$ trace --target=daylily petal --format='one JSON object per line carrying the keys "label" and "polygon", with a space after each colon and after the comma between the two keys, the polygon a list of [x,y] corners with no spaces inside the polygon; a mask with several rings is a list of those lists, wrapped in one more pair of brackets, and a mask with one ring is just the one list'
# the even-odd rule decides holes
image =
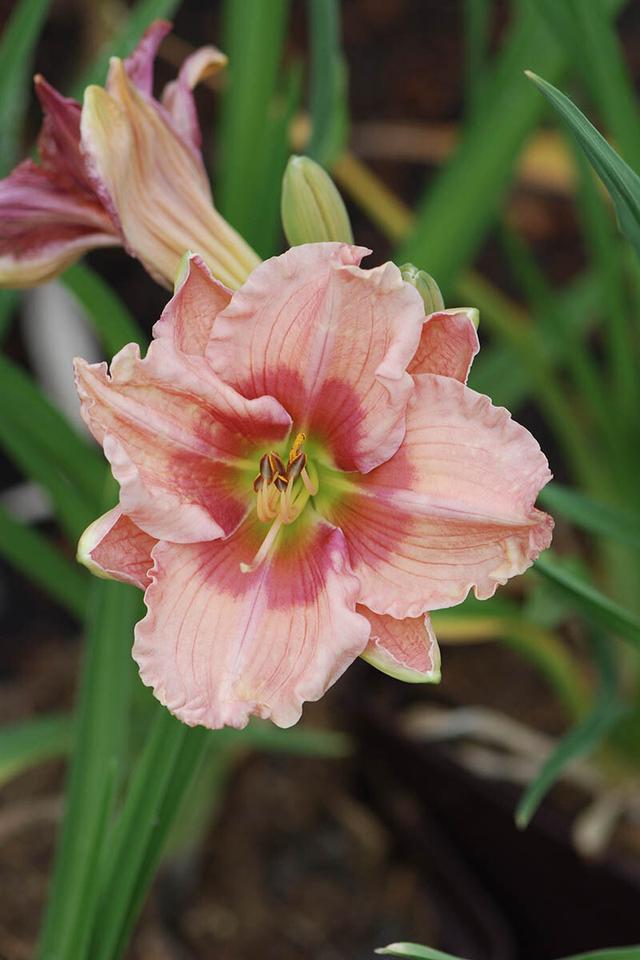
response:
{"label": "daylily petal", "polygon": [[238,485],[238,469],[253,469],[255,447],[262,449],[285,438],[290,428],[289,414],[270,396],[247,401],[213,374],[205,359],[177,354],[169,340],[162,340],[152,343],[146,358],[141,361],[137,345],[129,344],[113,359],[109,377],[106,364],[91,365],[76,359],[76,380],[81,399],[82,416],[96,439],[101,443],[120,487],[120,504],[124,513],[151,536],[176,542],[206,541],[232,532],[243,519],[251,502],[246,483]]}
{"label": "daylily petal", "polygon": [[145,533],[123,514],[119,507],[115,507],[100,517],[87,528],[80,539],[78,546],[77,559],[95,575],[100,577],[119,580],[146,589],[150,582],[148,572],[153,564],[150,552],[158,541]]}
{"label": "daylily petal", "polygon": [[345,543],[341,532],[322,521],[311,523],[288,539],[254,572],[241,574],[239,564],[251,558],[264,534],[264,526],[249,518],[231,539],[202,544],[179,545],[160,543],[153,550],[152,584],[144,595],[149,614],[136,628],[133,655],[145,684],[153,687],[155,696],[185,723],[217,728],[227,725],[243,728],[253,714],[287,728],[299,719],[303,702],[318,699],[364,649],[369,635],[369,622],[354,611],[358,583],[350,571]]}
{"label": "daylily petal", "polygon": [[207,46],[199,49],[186,58],[180,69],[177,79],[167,84],[162,95],[162,103],[169,114],[173,124],[179,135],[197,151],[200,150],[202,138],[192,91],[202,80],[218,72],[227,64],[227,57],[214,46]]}
{"label": "daylily petal", "polygon": [[139,91],[128,77],[122,60],[112,58],[107,90],[94,86],[87,87],[81,124],[82,142],[89,170],[103,201],[110,204],[120,223],[127,250],[140,259],[159,282],[172,287],[181,257],[186,250],[194,250],[202,255],[216,277],[230,286],[238,287],[259,260],[245,242],[214,209],[205,168],[190,144],[184,142],[168,120],[162,107]]}
{"label": "daylily petal", "polygon": [[397,619],[388,615],[377,614],[359,604],[356,609],[369,620],[371,627],[371,634],[369,642],[361,657],[381,671],[405,682],[417,683],[422,682],[440,682],[440,653],[429,615],[413,618]]}
{"label": "daylily petal", "polygon": [[83,193],[60,187],[56,179],[29,160],[19,165],[10,176],[0,182],[0,287],[29,287],[53,278],[91,249],[118,245],[119,241],[112,231],[111,223],[100,206]]}
{"label": "daylily petal", "polygon": [[457,309],[443,311],[429,315],[425,319],[418,348],[408,368],[411,374],[424,374],[428,373],[451,377],[466,383],[472,362],[479,350],[478,336],[472,317],[476,311],[472,310]]}
{"label": "daylily petal", "polygon": [[44,281],[58,274],[87,251],[93,248],[116,245],[120,242],[117,229],[94,190],[86,174],[79,148],[80,107],[75,101],[61,96],[40,77],[36,77],[35,86],[44,111],[44,119],[38,142],[41,161],[39,165],[28,159],[17,166],[8,177],[0,181],[0,286],[27,287]]}
{"label": "daylily petal", "polygon": [[188,258],[184,275],[179,279],[175,293],[164,309],[160,318],[153,327],[154,338],[169,338],[177,350],[187,354],[203,356],[210,336],[213,323],[217,315],[228,305],[233,292],[213,278],[202,258],[193,254]]}
{"label": "daylily petal", "polygon": [[92,196],[96,196],[87,173],[80,147],[80,129],[81,107],[76,100],[63,96],[40,75],[35,75],[34,85],[43,113],[43,120],[38,139],[38,151],[40,158],[41,169],[57,175],[64,186],[71,187],[81,187]]}
{"label": "daylily petal", "polygon": [[207,354],[214,368],[247,396],[274,395],[287,407],[298,429],[328,446],[339,469],[367,471],[388,459],[400,445],[404,431],[404,413],[413,382],[405,370],[417,347],[423,319],[422,299],[413,287],[403,282],[398,268],[390,263],[367,271],[357,267],[366,249],[337,243],[304,244],[261,264],[241,289],[235,293],[229,307],[217,317]]}
{"label": "daylily petal", "polygon": [[490,400],[450,378],[422,375],[416,377],[416,391],[407,412],[407,435],[394,458],[360,480],[356,491],[337,500],[331,518],[347,536],[353,568],[363,587],[358,600],[375,611],[399,617],[418,616],[428,610],[452,606],[462,601],[472,587],[480,600],[492,596],[498,585],[523,572],[550,542],[553,520],[532,506],[539,491],[551,477],[546,460],[534,438],[502,408],[493,407]]}
{"label": "daylily petal", "polygon": [[153,84],[154,64],[158,50],[163,39],[171,32],[172,26],[169,21],[157,19],[147,28],[132,54],[124,60],[124,66],[130,79],[141,92],[149,96],[153,95]]}

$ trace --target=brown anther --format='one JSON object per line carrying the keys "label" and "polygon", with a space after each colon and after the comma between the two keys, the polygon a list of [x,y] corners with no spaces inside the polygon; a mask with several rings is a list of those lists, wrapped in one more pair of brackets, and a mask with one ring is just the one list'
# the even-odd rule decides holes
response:
{"label": "brown anther", "polygon": [[[266,454],[261,457],[259,465],[260,476],[266,485],[270,484],[272,481],[276,471],[274,469],[270,459],[270,455]],[[255,490],[255,483],[254,488]]]}
{"label": "brown anther", "polygon": [[307,462],[306,454],[302,452],[294,459],[290,461],[287,472],[287,477],[290,482],[295,482],[298,478],[305,467]]}
{"label": "brown anther", "polygon": [[260,492],[263,488],[265,484],[265,480],[261,474],[258,474],[255,478],[253,482],[253,489],[256,494]]}
{"label": "brown anther", "polygon": [[272,472],[272,477],[270,483],[278,474],[285,475],[286,472],[284,464],[281,458],[276,452],[273,451],[267,455]]}
{"label": "brown anther", "polygon": [[273,482],[276,488],[281,492],[283,492],[287,489],[288,483],[287,477],[283,474],[279,473],[275,478]]}

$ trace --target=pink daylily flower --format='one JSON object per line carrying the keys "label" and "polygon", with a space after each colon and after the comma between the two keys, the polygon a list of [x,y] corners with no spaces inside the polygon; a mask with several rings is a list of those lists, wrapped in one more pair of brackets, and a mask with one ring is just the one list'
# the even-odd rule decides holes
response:
{"label": "pink daylily flower", "polygon": [[98,574],[134,583],[145,590],[146,616],[136,627],[133,654],[143,679],[163,704],[188,724],[243,727],[253,714],[286,727],[298,721],[304,701],[318,699],[358,655],[396,677],[416,682],[439,679],[439,654],[428,611],[460,603],[472,588],[478,598],[487,598],[510,577],[523,572],[550,542],[553,521],[533,504],[551,473],[535,439],[502,409],[464,385],[478,345],[472,310],[445,311],[425,318],[421,298],[391,262],[367,271],[359,266],[366,249],[337,243],[303,244],[261,264],[235,294],[213,279],[200,257],[194,256],[154,331],[155,338],[143,360],[134,344],[125,347],[108,367],[77,361],[76,374],[85,422],[104,450],[120,487],[120,503],[84,533],[78,557]]}
{"label": "pink daylily flower", "polygon": [[83,105],[58,93],[39,75],[34,83],[45,116],[38,141],[40,163],[25,159],[0,185],[0,287],[29,287],[53,278],[90,249],[122,244],[132,256],[137,257],[158,282],[171,288],[184,251],[198,249],[216,276],[235,289],[258,263],[258,257],[214,208],[209,183],[200,152],[201,138],[192,91],[199,81],[223,67],[227,59],[213,46],[202,47],[185,60],[176,80],[166,86],[159,101],[153,97],[153,63],[160,43],[172,25],[158,20],[151,25],[129,59],[112,58],[105,88],[90,85],[85,92]]}

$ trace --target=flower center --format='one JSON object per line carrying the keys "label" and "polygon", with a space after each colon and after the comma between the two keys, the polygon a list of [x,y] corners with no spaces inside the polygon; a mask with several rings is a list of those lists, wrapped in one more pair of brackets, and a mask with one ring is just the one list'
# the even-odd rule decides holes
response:
{"label": "flower center", "polygon": [[259,520],[266,523],[271,521],[271,526],[261,546],[250,564],[241,564],[242,572],[250,572],[260,565],[268,555],[276,540],[281,527],[292,523],[300,516],[310,497],[318,492],[317,472],[307,462],[307,457],[302,448],[306,438],[305,433],[298,433],[289,452],[286,465],[278,453],[274,451],[264,454],[259,461],[259,472],[253,483],[253,488],[256,495],[256,509]]}

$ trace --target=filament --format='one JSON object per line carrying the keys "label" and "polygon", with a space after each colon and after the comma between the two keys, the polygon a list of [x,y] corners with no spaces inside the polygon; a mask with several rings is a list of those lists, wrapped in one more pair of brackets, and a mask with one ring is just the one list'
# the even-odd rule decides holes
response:
{"label": "filament", "polygon": [[246,573],[252,572],[265,560],[274,544],[278,534],[283,524],[282,516],[278,516],[273,523],[259,549],[255,555],[252,561],[248,564],[241,562],[240,565],[241,572]]}

